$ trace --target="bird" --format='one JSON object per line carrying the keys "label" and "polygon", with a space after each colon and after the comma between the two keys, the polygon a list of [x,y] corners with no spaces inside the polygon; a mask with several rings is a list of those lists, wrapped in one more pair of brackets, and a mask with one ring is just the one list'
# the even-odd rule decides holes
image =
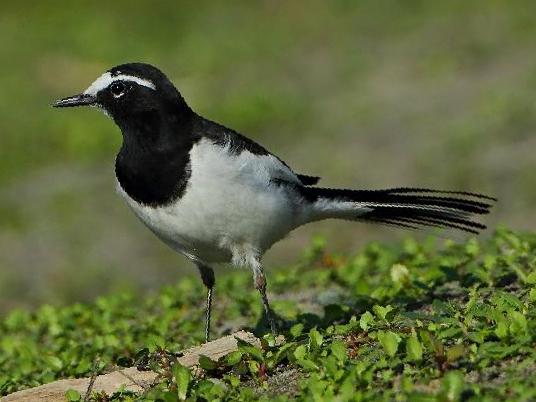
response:
{"label": "bird", "polygon": [[236,131],[199,115],[187,103],[177,88],[160,69],[149,64],[136,62],[118,65],[106,71],[81,93],[58,100],[51,105],[58,108],[85,106],[97,107],[113,120],[122,133],[122,143],[115,159],[116,190],[137,217],[164,243],[193,262],[197,267],[206,290],[205,317],[205,342],[210,340],[212,298],[215,281],[214,268],[224,264],[250,268],[254,286],[258,290],[270,329],[275,334],[277,330],[266,291],[267,285],[262,259],[267,250],[293,230],[305,224],[327,219],[370,222],[411,229],[434,227],[459,230],[476,234],[487,227],[476,219],[478,215],[488,214],[497,198],[477,193],[464,191],[444,191],[425,188],[400,187],[384,189],[353,189],[322,187],[318,185],[320,177],[296,173],[288,164],[261,145]]}

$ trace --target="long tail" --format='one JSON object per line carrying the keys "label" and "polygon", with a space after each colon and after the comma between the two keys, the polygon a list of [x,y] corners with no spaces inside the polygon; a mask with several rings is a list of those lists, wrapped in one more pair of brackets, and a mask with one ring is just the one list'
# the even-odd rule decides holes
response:
{"label": "long tail", "polygon": [[397,188],[381,190],[357,190],[304,187],[299,190],[303,197],[311,203],[312,207],[311,220],[334,218],[369,221],[417,229],[426,226],[453,228],[472,233],[477,233],[487,227],[483,224],[474,220],[475,215],[488,214],[496,199],[485,195],[459,191],[442,191],[420,188]]}

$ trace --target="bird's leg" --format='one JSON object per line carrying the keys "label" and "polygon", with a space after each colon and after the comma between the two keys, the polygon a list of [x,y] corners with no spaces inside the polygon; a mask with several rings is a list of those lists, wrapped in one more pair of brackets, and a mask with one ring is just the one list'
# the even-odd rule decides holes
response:
{"label": "bird's leg", "polygon": [[205,342],[208,342],[210,337],[211,310],[212,298],[212,294],[215,281],[214,273],[213,269],[207,266],[202,264],[198,264],[198,268],[200,272],[201,278],[207,290],[206,308],[205,315]]}
{"label": "bird's leg", "polygon": [[271,331],[274,336],[276,336],[276,328],[275,323],[266,293],[266,286],[267,284],[265,275],[261,265],[256,263],[253,269],[253,275],[255,288],[259,291],[263,305],[266,316],[269,322]]}

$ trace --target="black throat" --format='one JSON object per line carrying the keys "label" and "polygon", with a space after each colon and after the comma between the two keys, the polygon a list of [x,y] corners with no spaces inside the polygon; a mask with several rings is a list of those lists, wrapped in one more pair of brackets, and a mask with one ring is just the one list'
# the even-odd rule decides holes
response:
{"label": "black throat", "polygon": [[192,128],[198,116],[185,104],[177,103],[163,109],[146,111],[127,116],[114,116],[115,121],[122,131],[123,137],[123,144],[116,158],[115,169],[117,179],[122,189],[133,199],[139,203],[153,207],[164,206],[178,199],[184,194],[190,175],[190,159],[189,154],[195,140]]}

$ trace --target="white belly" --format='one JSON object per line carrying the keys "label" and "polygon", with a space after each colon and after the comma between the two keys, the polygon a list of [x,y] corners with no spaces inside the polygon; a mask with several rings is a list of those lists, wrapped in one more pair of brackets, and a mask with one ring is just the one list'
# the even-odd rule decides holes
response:
{"label": "white belly", "polygon": [[135,213],[154,233],[171,247],[192,259],[208,263],[217,262],[231,262],[241,265],[249,264],[251,259],[259,259],[268,248],[297,226],[298,220],[297,198],[292,191],[271,181],[272,177],[287,177],[293,180],[293,173],[273,156],[257,156],[247,151],[235,156],[225,148],[213,144],[207,140],[202,140],[192,148],[190,155],[191,161],[191,176],[184,194],[180,199],[166,206],[154,208],[142,205],[133,200],[118,186],[119,192],[126,200]]}

